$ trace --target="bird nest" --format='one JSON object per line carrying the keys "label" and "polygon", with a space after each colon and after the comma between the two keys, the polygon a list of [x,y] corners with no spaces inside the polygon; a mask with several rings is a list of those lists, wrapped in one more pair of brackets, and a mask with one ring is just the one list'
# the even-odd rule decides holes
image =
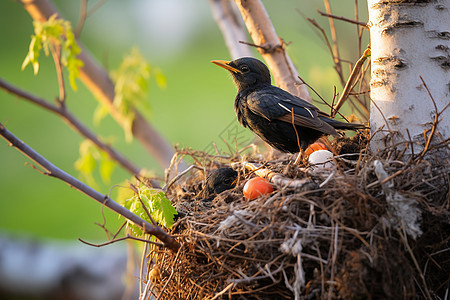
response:
{"label": "bird nest", "polygon": [[[449,290],[450,251],[449,172],[450,168],[448,160],[435,161],[432,155],[407,161],[403,154],[389,148],[375,156],[368,153],[366,133],[350,138],[338,139],[333,146],[336,152],[335,169],[311,171],[305,162],[294,166],[292,155],[277,153],[261,155],[254,146],[249,154],[238,152],[231,156],[215,156],[204,152],[185,149],[177,151],[178,156],[191,156],[198,168],[183,181],[179,180],[166,192],[181,215],[172,228],[172,233],[182,244],[177,254],[166,249],[155,248],[149,253],[148,280],[153,281],[152,293],[162,299],[361,299],[442,299]],[[207,199],[199,197],[208,172],[214,169],[232,166],[238,173],[236,187]],[[275,182],[273,192],[250,201],[243,197],[243,185],[250,178],[256,176],[259,169],[283,179]],[[448,152],[448,145],[443,144],[444,150]]]}

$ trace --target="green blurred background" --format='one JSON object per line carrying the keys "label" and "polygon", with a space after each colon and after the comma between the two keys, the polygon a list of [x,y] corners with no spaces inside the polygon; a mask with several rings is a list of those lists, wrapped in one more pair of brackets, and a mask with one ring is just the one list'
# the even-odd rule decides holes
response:
{"label": "green blurred background", "polygon": [[[228,73],[209,62],[214,59],[230,59],[229,54],[206,0],[109,0],[86,21],[80,40],[106,69],[112,70],[118,67],[124,55],[136,45],[152,66],[160,68],[167,79],[167,88],[161,91],[152,78],[148,99],[151,109],[146,115],[155,128],[172,144],[202,150],[212,141],[216,141],[220,132],[232,122],[236,123],[233,106],[236,90]],[[102,223],[101,206],[58,180],[44,176],[27,165],[28,159],[1,139],[0,144],[0,231],[34,236],[73,240],[79,237],[90,240],[104,240],[104,232],[94,222]],[[324,11],[323,1],[285,1],[263,1],[279,35],[287,42],[292,42],[287,48],[302,77],[331,103],[335,85],[338,92],[342,91],[328,51],[320,35],[302,16],[313,18],[328,32],[328,20],[318,15],[316,9]],[[78,158],[81,138],[56,116],[0,90],[0,121],[12,132],[52,162],[69,173],[79,176],[73,165]],[[50,57],[40,57],[40,73],[34,77],[31,67],[20,71],[33,31],[32,20],[20,3],[12,0],[5,0],[0,2],[0,77],[32,93],[51,101],[59,94],[53,62]],[[97,101],[78,80],[78,92],[68,89],[67,103],[70,110],[102,137],[114,137],[114,146],[136,164],[163,176],[163,171],[138,142],[125,143],[123,131],[109,116],[95,127],[92,120]],[[342,59],[354,62],[357,58],[356,26],[336,21]],[[78,22],[80,1],[52,1],[74,28]],[[334,15],[354,17],[354,0],[349,0],[332,1]],[[98,180],[100,193],[109,193],[113,185],[122,183],[130,175],[117,167],[110,183],[106,184]],[[107,226],[112,230],[120,225],[117,216],[107,211]],[[360,20],[367,21],[367,10],[362,0],[359,8]],[[88,6],[96,4],[92,0]]]}

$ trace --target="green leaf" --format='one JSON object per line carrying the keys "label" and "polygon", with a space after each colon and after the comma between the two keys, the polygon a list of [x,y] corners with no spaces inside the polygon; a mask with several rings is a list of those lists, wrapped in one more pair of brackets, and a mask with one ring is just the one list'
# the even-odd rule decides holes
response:
{"label": "green leaf", "polygon": [[152,195],[153,203],[153,212],[155,221],[156,221],[165,227],[170,229],[172,227],[174,220],[174,216],[178,214],[175,208],[171,204],[164,192],[160,191],[155,192],[157,193]]}
{"label": "green leaf", "polygon": [[[137,196],[133,196],[129,201],[131,205],[130,206],[129,210],[141,218],[147,221],[150,221]],[[127,230],[131,231],[131,233],[137,237],[141,237],[143,234],[143,232],[141,228],[128,221],[126,226]]]}
{"label": "green leaf", "polygon": [[34,28],[34,35],[32,35],[28,53],[22,65],[22,71],[31,63],[33,68],[35,76],[39,70],[39,63],[38,59],[41,51],[44,48],[44,52],[47,57],[52,49],[60,48],[61,62],[62,65],[67,68],[69,75],[69,81],[73,90],[77,90],[76,81],[80,74],[80,68],[83,67],[83,62],[76,57],[82,52],[76,41],[70,23],[54,14],[46,22],[33,22]]}
{"label": "green leaf", "polygon": [[140,189],[140,195],[145,204],[149,204],[152,217],[155,221],[167,228],[171,228],[173,224],[173,218],[177,213],[176,209],[172,206],[170,202],[167,198],[163,191],[154,189],[144,188],[146,189]]}
{"label": "green leaf", "polygon": [[39,69],[39,63],[38,61],[39,53],[42,47],[41,42],[41,38],[38,36],[32,36],[29,48],[29,51],[22,65],[21,70],[24,70],[28,64],[32,64],[35,76],[38,73]]}
{"label": "green leaf", "polygon": [[64,49],[66,50],[63,52],[67,54],[67,61],[66,65],[69,73],[69,81],[71,85],[73,90],[77,90],[75,79],[79,77],[80,73],[80,70],[84,65],[83,61],[82,61],[76,57],[81,53],[81,49],[77,43],[69,22],[65,21],[66,33],[66,39]]}
{"label": "green leaf", "polygon": [[72,88],[75,92],[77,90],[76,81],[75,81],[80,75],[80,68],[84,66],[84,63],[80,60],[76,58],[71,58],[67,63],[67,69],[69,73],[69,81]]}
{"label": "green leaf", "polygon": [[[138,194],[130,198],[125,201],[124,207],[129,207],[131,211],[146,221],[151,222],[150,219],[142,206],[140,199],[142,200],[154,221],[165,227],[170,229],[174,222],[174,217],[177,213],[176,209],[171,205],[170,201],[166,196],[162,190],[153,189],[141,184],[138,188]],[[142,236],[142,230],[138,227],[129,222],[128,221],[127,227],[131,232],[137,236]]]}

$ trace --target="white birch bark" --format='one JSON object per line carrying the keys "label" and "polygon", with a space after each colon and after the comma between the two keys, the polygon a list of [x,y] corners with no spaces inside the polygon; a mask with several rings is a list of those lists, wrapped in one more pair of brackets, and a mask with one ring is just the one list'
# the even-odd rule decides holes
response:
{"label": "white birch bark", "polygon": [[[419,76],[422,77],[435,101],[438,113],[446,107],[450,100],[450,0],[421,1],[403,0],[368,0],[369,20],[372,53],[371,94],[372,99],[370,124],[372,133],[376,133],[371,143],[371,151],[376,152],[392,144],[397,145],[410,138],[415,142],[413,151],[416,154],[423,150],[424,130],[430,129],[436,113],[434,105],[426,89]],[[448,109],[440,117],[432,142],[441,142],[449,137],[450,130],[450,116]],[[386,139],[389,135],[389,130],[400,133]],[[448,147],[441,153],[448,158]],[[407,153],[411,153],[410,148]]]}

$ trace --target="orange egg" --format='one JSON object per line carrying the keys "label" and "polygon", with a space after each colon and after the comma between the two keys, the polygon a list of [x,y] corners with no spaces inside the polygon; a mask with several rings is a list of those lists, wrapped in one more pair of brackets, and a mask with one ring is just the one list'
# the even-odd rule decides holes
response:
{"label": "orange egg", "polygon": [[308,156],[312,153],[319,150],[328,150],[328,149],[324,144],[319,142],[316,142],[312,144],[305,150],[305,154]]}
{"label": "orange egg", "polygon": [[252,200],[262,195],[268,194],[272,192],[273,192],[273,188],[271,184],[265,179],[260,177],[256,177],[247,181],[245,185],[244,184],[243,193],[245,198],[249,200]]}

